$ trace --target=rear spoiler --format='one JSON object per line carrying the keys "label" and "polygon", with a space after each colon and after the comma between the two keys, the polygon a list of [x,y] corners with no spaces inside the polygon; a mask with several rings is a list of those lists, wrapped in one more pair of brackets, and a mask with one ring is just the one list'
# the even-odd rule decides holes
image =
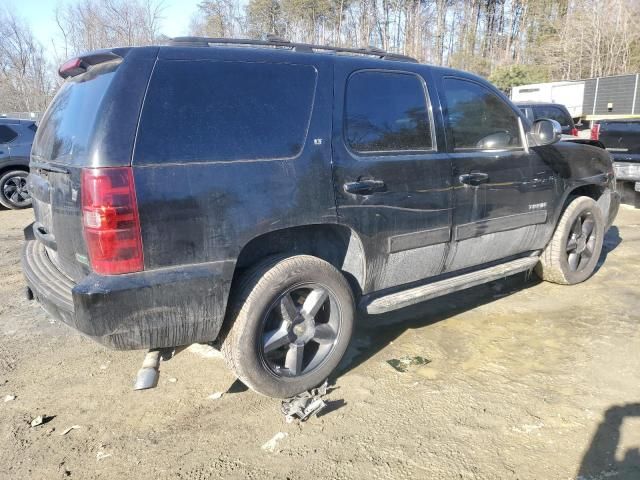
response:
{"label": "rear spoiler", "polygon": [[85,72],[93,66],[103,63],[116,60],[122,60],[131,47],[126,48],[118,48],[98,50],[91,52],[69,59],[59,67],[58,74],[64,79],[78,75]]}

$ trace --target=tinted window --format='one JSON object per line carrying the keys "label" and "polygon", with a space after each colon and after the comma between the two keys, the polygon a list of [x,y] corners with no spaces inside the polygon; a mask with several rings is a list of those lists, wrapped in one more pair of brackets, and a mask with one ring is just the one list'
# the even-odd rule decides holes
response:
{"label": "tinted window", "polygon": [[518,117],[508,104],[488,89],[477,83],[460,79],[444,78],[444,92],[446,100],[448,113],[447,121],[450,129],[455,150],[480,149],[499,149],[521,147]]}
{"label": "tinted window", "polygon": [[316,79],[315,67],[302,65],[211,61],[159,61],[156,67],[144,105],[136,151],[136,163],[246,160],[282,158],[297,156],[304,145],[313,103]]}
{"label": "tinted window", "polygon": [[33,147],[33,155],[44,159],[55,160],[61,163],[78,164],[86,163],[85,155],[89,146],[90,137],[93,131],[99,108],[115,73],[116,64],[106,64],[93,68],[86,73],[70,79],[65,82],[48,108],[38,128]]}
{"label": "tinted window", "polygon": [[384,72],[358,72],[350,77],[347,88],[345,111],[345,123],[347,144],[355,151],[362,153],[430,150],[432,146],[430,125],[425,91],[421,81],[416,75]]}
{"label": "tinted window", "polygon": [[551,106],[535,106],[534,109],[536,119],[540,119],[542,118],[555,120],[562,126],[569,126],[572,124],[572,120],[570,116],[560,108]]}
{"label": "tinted window", "polygon": [[9,127],[5,125],[0,125],[0,143],[8,143],[15,139],[18,135],[14,130]]}

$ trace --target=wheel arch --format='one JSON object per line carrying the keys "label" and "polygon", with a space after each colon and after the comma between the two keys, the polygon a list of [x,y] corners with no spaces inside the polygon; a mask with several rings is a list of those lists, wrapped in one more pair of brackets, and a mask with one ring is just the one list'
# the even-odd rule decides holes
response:
{"label": "wheel arch", "polygon": [[10,165],[5,165],[1,167],[0,168],[0,177],[7,173],[7,172],[16,170],[18,171],[29,172],[29,167],[25,165],[19,164],[8,164]]}
{"label": "wheel arch", "polygon": [[244,271],[262,259],[277,254],[295,255],[304,254],[310,255],[323,259],[339,270],[348,281],[356,298],[360,296],[364,287],[366,278],[366,258],[364,248],[360,237],[351,229],[345,226],[337,224],[314,224],[310,225],[291,227],[272,231],[262,234],[252,239],[243,247],[238,255],[231,285],[231,292]]}

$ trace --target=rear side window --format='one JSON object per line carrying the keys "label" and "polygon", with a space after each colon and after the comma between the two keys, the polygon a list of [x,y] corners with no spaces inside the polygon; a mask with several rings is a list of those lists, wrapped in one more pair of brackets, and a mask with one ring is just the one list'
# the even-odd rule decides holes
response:
{"label": "rear side window", "polygon": [[199,61],[159,61],[156,66],[143,109],[136,149],[136,163],[173,163],[287,158],[297,156],[304,147],[313,104],[317,73],[314,67],[305,65],[215,61],[203,60]]}
{"label": "rear side window", "polygon": [[423,151],[432,149],[431,129],[425,89],[420,78],[412,74],[372,71],[362,71],[354,74],[348,79],[345,107],[345,130],[347,143],[352,150],[359,153]]}
{"label": "rear side window", "polygon": [[444,78],[444,95],[446,99],[448,115],[447,120],[452,139],[453,146],[455,151],[474,150],[495,150],[521,147],[520,130],[517,114],[501,98],[487,88],[475,82],[454,78]]}
{"label": "rear side window", "polygon": [[74,165],[86,164],[86,155],[100,107],[113,78],[118,64],[114,63],[106,63],[92,68],[86,73],[70,79],[65,82],[48,108],[37,130],[32,151],[34,157]]}
{"label": "rear side window", "polygon": [[0,143],[8,143],[14,140],[18,135],[13,129],[5,125],[0,125]]}
{"label": "rear side window", "polygon": [[564,127],[571,126],[573,122],[570,116],[560,108],[552,106],[535,106],[534,109],[536,119],[549,119],[556,120],[560,125]]}

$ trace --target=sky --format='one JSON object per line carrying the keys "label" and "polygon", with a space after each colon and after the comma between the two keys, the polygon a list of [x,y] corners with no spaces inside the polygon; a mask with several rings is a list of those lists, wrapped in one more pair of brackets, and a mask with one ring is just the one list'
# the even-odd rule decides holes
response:
{"label": "sky", "polygon": [[[6,5],[24,19],[32,28],[35,35],[47,49],[51,51],[52,39],[58,36],[57,27],[54,20],[54,11],[57,4],[74,3],[78,0],[0,0],[0,5]],[[164,9],[163,13],[162,32],[169,37],[187,35],[191,17],[195,10],[200,0],[163,0]]]}

